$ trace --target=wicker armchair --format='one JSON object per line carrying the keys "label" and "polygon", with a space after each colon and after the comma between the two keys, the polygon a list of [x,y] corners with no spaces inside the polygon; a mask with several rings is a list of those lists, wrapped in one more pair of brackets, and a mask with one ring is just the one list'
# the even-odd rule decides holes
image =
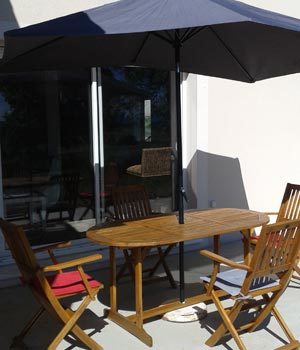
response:
{"label": "wicker armchair", "polygon": [[126,172],[131,175],[142,177],[166,176],[171,175],[172,147],[162,147],[160,148],[152,148],[142,149],[142,153],[141,164],[131,166],[127,168]]}

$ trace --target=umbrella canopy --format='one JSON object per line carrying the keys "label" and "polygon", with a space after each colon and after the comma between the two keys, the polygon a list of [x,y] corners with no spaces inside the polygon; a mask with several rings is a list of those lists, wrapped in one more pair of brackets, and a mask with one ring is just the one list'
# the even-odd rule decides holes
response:
{"label": "umbrella canopy", "polygon": [[[180,75],[182,71],[252,83],[259,80],[293,73],[300,72],[300,20],[263,10],[232,0],[122,0],[117,2],[5,33],[5,49],[0,71],[45,70],[97,66],[141,66],[176,71],[177,156],[178,162],[178,188],[179,222],[183,224],[183,198],[184,194],[182,168]],[[183,285],[183,243],[180,247],[180,262],[181,300],[184,300]]]}
{"label": "umbrella canopy", "polygon": [[300,20],[256,8],[237,1],[228,0],[123,0],[117,2],[52,20],[5,33],[5,46],[2,70],[25,70],[71,68],[76,67],[135,65],[175,71],[176,64],[173,44],[175,37],[175,29],[179,29],[181,50],[180,57],[181,70],[188,72],[248,82],[252,82],[272,77],[298,72],[300,68],[300,54],[298,54],[300,45]]}

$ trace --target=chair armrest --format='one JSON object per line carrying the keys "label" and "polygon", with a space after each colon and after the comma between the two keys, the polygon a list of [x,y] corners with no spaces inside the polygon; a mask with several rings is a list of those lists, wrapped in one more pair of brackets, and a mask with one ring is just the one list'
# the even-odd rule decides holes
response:
{"label": "chair armrest", "polygon": [[102,259],[102,256],[99,254],[95,254],[90,256],[80,258],[65,262],[43,267],[43,272],[52,272],[57,271],[76,266],[80,266],[83,264],[89,263]]}
{"label": "chair armrest", "polygon": [[235,262],[219,255],[214,253],[207,250],[202,250],[201,249],[200,254],[209,258],[210,259],[219,263],[222,263],[233,268],[241,269],[244,270],[249,271],[252,269],[247,265]]}
{"label": "chair armrest", "polygon": [[44,246],[32,249],[34,253],[37,253],[46,251],[56,249],[68,247],[72,244],[71,243],[70,241],[66,241],[64,242],[60,242]]}
{"label": "chair armrest", "polygon": [[269,215],[277,215],[280,213],[278,212],[264,212],[264,214]]}

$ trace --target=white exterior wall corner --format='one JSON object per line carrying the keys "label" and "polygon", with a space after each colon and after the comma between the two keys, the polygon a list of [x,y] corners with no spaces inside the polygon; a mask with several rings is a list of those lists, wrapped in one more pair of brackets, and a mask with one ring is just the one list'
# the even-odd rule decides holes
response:
{"label": "white exterior wall corner", "polygon": [[183,74],[182,91],[182,126],[183,148],[184,187],[187,193],[188,201],[187,208],[207,208],[209,204],[208,199],[208,155],[207,157],[208,146],[208,77],[192,74]]}
{"label": "white exterior wall corner", "polygon": [[194,208],[197,206],[197,189],[194,175],[197,173],[197,164],[195,161],[195,156],[197,149],[197,128],[195,127],[197,124],[197,75],[184,73],[183,75],[182,88],[182,129],[183,151],[184,186],[188,199],[187,207]]}

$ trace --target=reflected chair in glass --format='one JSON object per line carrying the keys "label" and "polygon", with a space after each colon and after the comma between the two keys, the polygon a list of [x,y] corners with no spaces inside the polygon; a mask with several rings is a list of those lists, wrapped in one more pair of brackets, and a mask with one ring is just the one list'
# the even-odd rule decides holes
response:
{"label": "reflected chair in glass", "polygon": [[[164,215],[160,213],[152,213],[150,201],[145,188],[143,185],[131,185],[129,186],[124,186],[114,187],[112,190],[112,199],[114,210],[116,220],[123,221],[135,220],[149,218],[153,216]],[[164,250],[161,246],[157,246],[157,258],[155,264],[150,268],[143,271],[143,273],[147,273],[146,277],[149,281],[154,280],[153,278],[154,274],[161,265],[166,273],[165,279],[168,279],[172,288],[176,288],[177,286],[175,281],[165,259],[175,244],[167,245]],[[133,260],[128,249],[123,249],[123,253],[125,258],[125,262],[120,269],[117,275],[117,282],[123,276],[127,269],[128,269],[133,280],[134,278]],[[149,255],[151,249],[147,248],[144,248],[142,253],[144,258]]]}
{"label": "reflected chair in glass", "polygon": [[[18,267],[21,274],[21,279],[23,284],[29,287],[35,298],[40,305],[39,309],[17,337],[15,337],[12,346],[17,347],[24,348],[23,339],[43,313],[47,311],[64,325],[47,349],[52,350],[57,349],[58,345],[65,337],[68,333],[72,333],[86,345],[91,350],[100,350],[103,348],[92,339],[77,325],[77,321],[92,300],[95,300],[97,294],[103,287],[102,283],[95,280],[83,271],[82,265],[88,263],[95,262],[101,259],[101,255],[97,254],[59,263],[54,258],[53,263],[55,264],[43,267],[39,265],[27,238],[22,228],[6,221],[0,219],[0,226],[5,238],[7,244]],[[60,300],[76,295],[85,296],[76,311],[64,307]],[[62,247],[69,244],[58,243],[45,247],[38,248],[35,252],[39,252],[43,250],[47,250],[52,252],[53,249]],[[69,271],[70,268],[76,268],[76,270]]]}
{"label": "reflected chair in glass", "polygon": [[[47,203],[47,220],[50,213],[59,213],[60,220],[63,220],[63,213],[67,211],[68,215],[67,218],[70,220],[74,220],[75,213],[79,191],[79,185],[80,177],[78,173],[74,173],[67,174],[55,175],[50,178],[50,181],[48,186],[48,190],[57,193],[56,197],[53,203]],[[49,192],[49,196],[51,193]]]}
{"label": "reflected chair in glass", "polygon": [[[249,265],[232,261],[219,255],[203,249],[200,253],[204,256],[214,261],[214,268],[211,276],[201,277],[208,294],[212,299],[223,321],[206,342],[206,345],[213,347],[224,336],[230,334],[234,339],[239,349],[247,350],[238,332],[253,332],[263,323],[270,314],[274,316],[280,326],[288,339],[288,343],[277,349],[297,349],[300,345],[288,327],[283,317],[279,312],[275,305],[285,290],[289,282],[298,259],[298,254],[300,246],[300,219],[296,220],[286,221],[274,224],[263,226],[260,237],[255,248],[254,254]],[[234,323],[241,314],[246,311],[250,311],[247,316],[251,316],[251,321],[243,325],[239,324],[239,328],[235,327]],[[233,299],[233,307],[225,309],[220,298],[221,292],[228,298]],[[222,272],[218,272],[221,263],[233,269]]]}
{"label": "reflected chair in glass", "polygon": [[[119,171],[118,166],[115,162],[111,162],[107,164],[105,164],[104,170],[104,191],[99,193],[100,200],[103,199],[105,204],[105,213],[109,215],[110,218],[113,218],[114,214],[111,212],[109,207],[112,205],[112,189],[118,184],[119,178]],[[83,220],[91,209],[94,218],[95,216],[94,208],[95,206],[95,197],[93,192],[88,192],[84,191],[79,193],[80,199],[85,208],[85,209],[78,220]]]}
{"label": "reflected chair in glass", "polygon": [[[300,185],[295,184],[287,183],[285,191],[282,200],[279,211],[277,212],[270,212],[266,214],[271,215],[277,215],[276,222],[278,223],[282,221],[300,219]],[[254,235],[254,230],[251,239],[251,243],[254,247],[256,245],[261,235]],[[293,278],[300,280],[300,268],[296,265],[294,268],[297,275],[294,273]]]}
{"label": "reflected chair in glass", "polygon": [[161,147],[159,148],[148,148],[142,149],[141,164],[131,166],[126,169],[126,171],[128,174],[144,178],[146,177],[165,176],[171,175],[172,147]]}

